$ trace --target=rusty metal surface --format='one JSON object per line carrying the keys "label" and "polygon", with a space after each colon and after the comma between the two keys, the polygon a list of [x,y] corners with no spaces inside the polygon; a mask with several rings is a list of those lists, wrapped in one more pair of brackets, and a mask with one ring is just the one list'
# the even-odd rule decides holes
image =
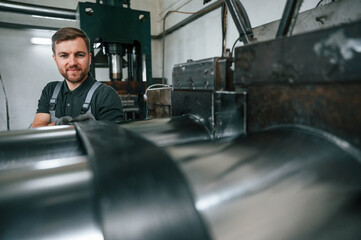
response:
{"label": "rusty metal surface", "polygon": [[247,120],[248,132],[256,132],[273,126],[285,124],[297,124],[309,126],[331,133],[347,141],[356,147],[361,149],[361,85],[357,83],[339,83],[337,84],[307,85],[295,85],[297,86],[286,85],[252,86],[248,88],[247,111]]}
{"label": "rusty metal surface", "polygon": [[212,92],[198,91],[173,91],[171,95],[172,111],[172,116],[175,117],[185,115],[193,115],[199,119],[203,121],[207,129],[212,129],[213,115],[213,108],[212,110],[214,96]]}
{"label": "rusty metal surface", "polygon": [[148,89],[146,94],[147,96],[147,118],[162,118],[171,117],[171,87],[162,87],[164,88]]}
{"label": "rusty metal surface", "polygon": [[213,138],[219,138],[239,135],[240,134],[244,134],[245,130],[244,114],[245,106],[245,96],[243,92],[235,92],[221,91],[211,92],[197,91],[173,91],[171,95],[172,105],[172,115],[173,117],[185,115],[192,115],[201,121],[209,131]]}
{"label": "rusty metal surface", "polygon": [[[298,34],[304,33],[327,28],[338,25],[343,24],[350,23],[361,19],[361,0],[343,0],[333,2],[299,13],[296,23],[293,30],[293,35]],[[272,40],[275,36],[281,20],[277,20],[254,28],[253,29],[255,39],[259,42],[261,41]]]}
{"label": "rusty metal surface", "polygon": [[356,81],[360,79],[361,73],[360,63],[361,61],[361,21],[356,22],[318,31],[290,37],[254,44],[236,48],[235,55],[235,74],[234,83],[236,87],[241,87],[255,84],[274,83],[321,83],[338,81],[343,82]]}
{"label": "rusty metal surface", "polygon": [[114,88],[118,93],[119,95],[130,94],[144,94],[146,87],[146,82],[126,81],[105,81],[101,83],[103,83]]}
{"label": "rusty metal surface", "polygon": [[228,92],[215,92],[214,95],[214,128],[213,132],[215,138],[218,138],[234,136],[245,133],[245,97],[244,93]]}
{"label": "rusty metal surface", "polygon": [[173,68],[172,74],[173,88],[175,90],[191,90],[206,91],[227,90],[231,84],[231,79],[228,71],[230,64],[228,58],[222,58],[216,57],[194,61],[190,61],[186,63],[176,64]]}

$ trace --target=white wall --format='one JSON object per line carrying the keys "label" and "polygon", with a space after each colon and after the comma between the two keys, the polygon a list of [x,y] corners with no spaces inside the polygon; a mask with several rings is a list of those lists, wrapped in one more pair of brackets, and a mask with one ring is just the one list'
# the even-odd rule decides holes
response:
{"label": "white wall", "polygon": [[[37,106],[37,102],[40,96],[42,88],[47,82],[59,79],[59,74],[51,56],[51,50],[49,46],[34,45],[30,43],[30,38],[34,36],[50,37],[53,33],[49,31],[33,30],[0,29],[0,43],[2,47],[0,49],[0,70],[7,94],[9,103],[10,115],[10,125],[11,129],[16,129],[27,128],[31,123],[36,111]],[[6,130],[6,120],[4,95],[2,89],[0,91],[0,103],[1,107],[0,118],[0,130]]]}
{"label": "white wall", "polygon": [[[221,8],[218,9],[198,19],[192,23],[171,34],[166,37],[165,46],[166,51],[165,56],[165,76],[171,84],[171,75],[172,68],[175,64],[185,62],[189,59],[197,60],[210,57],[221,56],[222,52],[221,27]],[[241,0],[249,16],[252,27],[255,27],[280,19],[282,16],[286,0]],[[163,18],[166,12],[170,10],[176,10],[188,12],[196,12],[205,7],[215,2],[214,0],[203,6],[203,0],[159,0],[160,13],[159,22]],[[228,13],[228,27],[226,39],[226,44],[227,48],[231,48],[238,36],[237,30],[230,15]],[[184,14],[176,13],[171,13],[166,20],[166,29],[167,29],[189,16]],[[315,7],[320,0],[305,0],[301,8],[301,12]],[[238,42],[236,46],[243,45]]]}

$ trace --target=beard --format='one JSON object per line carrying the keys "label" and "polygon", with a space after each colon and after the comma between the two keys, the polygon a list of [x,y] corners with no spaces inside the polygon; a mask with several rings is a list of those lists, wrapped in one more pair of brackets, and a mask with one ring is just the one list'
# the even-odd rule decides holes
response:
{"label": "beard", "polygon": [[[83,82],[84,81],[85,81],[88,75],[88,73],[90,69],[90,67],[86,68],[88,69],[83,69],[75,67],[75,68],[66,69],[66,71],[61,73],[62,76],[68,81],[74,84]],[[68,71],[71,69],[74,69],[78,71],[74,73]]]}

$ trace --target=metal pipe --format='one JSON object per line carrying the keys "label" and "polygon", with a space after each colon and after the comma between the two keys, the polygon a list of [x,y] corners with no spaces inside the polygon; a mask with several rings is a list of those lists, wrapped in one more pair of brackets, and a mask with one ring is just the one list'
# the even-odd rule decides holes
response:
{"label": "metal pipe", "polygon": [[0,238],[9,240],[16,239],[24,240],[29,239],[87,239],[102,240],[103,238],[96,216],[93,210],[94,205],[93,174],[88,165],[88,160],[78,140],[74,127],[63,126],[4,132],[0,132],[0,213],[0,229]]}
{"label": "metal pipe", "polygon": [[[80,131],[76,131],[73,126],[58,126],[14,131],[0,132],[0,238],[8,240],[43,239],[84,239],[104,240],[103,229],[110,226],[99,218],[99,209],[102,203],[98,198],[102,197],[94,190],[97,183],[94,178],[94,172],[98,178],[99,171],[93,159],[89,158],[96,147],[92,146],[86,150],[79,138]],[[180,121],[173,121],[158,123],[152,122],[148,123],[149,128],[158,131],[159,140],[166,140],[170,143],[186,142],[187,135],[201,133],[202,127],[193,127],[190,121],[184,118]],[[118,145],[107,137],[105,143],[104,151],[108,151],[110,155],[103,154],[98,160],[106,161],[109,156],[117,157],[119,156],[107,147],[120,149]],[[107,125],[100,132],[115,126],[117,130],[111,130],[116,136],[124,131],[116,125]],[[133,138],[128,137],[121,137],[117,140],[129,142]],[[182,121],[189,129],[178,128]],[[145,127],[133,126],[142,132]],[[92,137],[101,139],[100,133]],[[138,145],[144,150],[144,144]],[[134,151],[135,155],[139,155],[139,151]],[[147,150],[143,153],[148,155]],[[127,154],[124,150],[120,152]]]}
{"label": "metal pipe", "polygon": [[44,143],[48,143],[52,141],[59,142],[64,141],[75,138],[76,134],[75,130],[73,126],[57,126],[52,128],[41,128],[26,130],[21,130],[4,132],[0,132],[0,145],[2,144],[4,145],[18,143],[22,144],[31,143],[35,143],[39,142]]}
{"label": "metal pipe", "polygon": [[246,26],[250,24],[248,17],[243,7],[243,6],[239,0],[225,0],[225,1],[230,12],[234,22],[240,35],[240,39],[242,39],[243,43],[246,44],[250,43],[252,40],[250,36],[251,32],[252,31],[250,26]]}
{"label": "metal pipe", "polygon": [[[182,139],[183,130],[176,124],[165,126],[159,122],[150,122],[142,131],[139,124],[127,129],[120,125],[97,121],[76,123],[76,135],[65,134],[75,141],[86,155],[74,151],[73,157],[38,159],[31,158],[32,148],[27,148],[27,154],[12,152],[13,160],[23,164],[10,166],[2,164],[8,160],[0,156],[0,214],[1,239],[127,239],[211,239],[216,240],[253,239],[336,239],[340,236],[347,239],[360,239],[361,214],[359,206],[361,178],[361,156],[348,148],[343,142],[307,128],[281,128],[234,138],[211,140],[199,139],[195,142],[177,141],[166,144],[164,139]],[[70,131],[66,128],[58,129],[44,128],[0,135],[0,139],[8,137],[14,141],[0,141],[0,153],[26,138],[22,146],[33,145],[26,135],[28,131],[35,135],[35,131],[48,132],[51,140],[60,131]],[[151,138],[145,129],[152,129],[153,123],[153,132],[160,132],[169,138]],[[60,151],[53,153],[68,151],[64,137],[56,144]],[[43,152],[52,144],[46,144],[46,136],[42,134],[37,142],[42,142]]]}
{"label": "metal pipe", "polygon": [[0,27],[6,28],[17,29],[34,29],[47,30],[56,31],[60,28],[55,27],[45,26],[34,25],[22,24],[14,23],[0,22]]}
{"label": "metal pipe", "polygon": [[334,234],[338,233],[342,238],[355,239],[360,238],[361,211],[359,207],[361,176],[361,155],[355,156],[353,151],[344,148],[340,141],[330,141],[328,134],[323,135],[313,129],[299,128],[288,128],[286,129],[275,129],[241,138],[218,141],[193,143],[184,145],[169,146],[165,149],[177,162],[186,175],[195,196],[195,202],[196,208],[205,220],[213,240],[262,239],[337,239]]}
{"label": "metal pipe", "polygon": [[280,21],[279,27],[277,32],[276,37],[291,35],[298,15],[299,10],[303,1],[304,0],[287,0],[285,8],[282,17]]}
{"label": "metal pipe", "polygon": [[236,5],[242,16],[242,20],[243,20],[246,27],[247,28],[247,32],[252,30],[251,24],[247,13],[243,5],[240,0],[236,1],[235,0]]}
{"label": "metal pipe", "polygon": [[109,67],[110,65],[109,72],[109,78],[112,80],[121,80],[122,78],[122,69],[121,67],[122,63],[122,59],[120,55],[118,54],[109,54]]}
{"label": "metal pipe", "polygon": [[47,160],[38,160],[0,169],[0,209],[1,213],[0,220],[1,227],[0,238],[8,240],[43,239],[60,239],[64,240],[77,239],[87,240],[85,239],[104,240],[93,209],[94,205],[94,191],[92,186],[93,174],[89,168],[86,156],[79,156],[77,157]]}
{"label": "metal pipe", "polygon": [[121,127],[129,130],[140,135],[146,139],[161,147],[172,145],[183,144],[189,142],[208,140],[212,138],[210,134],[206,128],[203,122],[199,121],[199,119],[190,115],[184,115],[184,116],[168,118],[153,119],[141,121],[135,121],[123,124],[121,124]]}
{"label": "metal pipe", "polygon": [[69,19],[76,19],[76,13],[74,10],[70,10],[61,8],[47,7],[37,5],[21,3],[17,3],[8,1],[2,1],[4,0],[0,1],[0,11],[4,11],[11,12],[28,14],[35,15],[54,17]]}
{"label": "metal pipe", "polygon": [[122,80],[123,76],[123,72],[122,71],[123,67],[123,63],[122,58],[124,54],[125,53],[124,48],[121,44],[115,43],[110,43],[106,45],[106,53],[108,54],[109,62],[109,77],[112,81],[115,80]]}
{"label": "metal pipe", "polygon": [[146,61],[147,63],[146,55],[144,54],[142,54],[142,81],[144,82],[148,82],[147,76],[147,72]]}
{"label": "metal pipe", "polygon": [[[219,0],[208,6],[199,10],[199,14],[193,14],[180,22],[171,27],[167,29],[166,30],[163,25],[163,28],[163,29],[161,33],[157,35],[153,35],[152,38],[153,39],[160,39],[170,34],[191,23],[201,17],[217,9],[223,5],[219,4],[224,0]],[[164,18],[165,21],[167,14],[168,16],[170,12],[168,12]]]}
{"label": "metal pipe", "polygon": [[127,48],[126,49],[127,60],[128,68],[128,81],[132,81],[134,80],[133,76],[134,68],[133,70],[132,54],[132,49],[133,48],[129,47]]}
{"label": "metal pipe", "polygon": [[139,63],[140,53],[141,55],[139,48],[136,46],[133,47],[132,56],[133,73],[133,80],[136,81],[140,81],[139,67]]}

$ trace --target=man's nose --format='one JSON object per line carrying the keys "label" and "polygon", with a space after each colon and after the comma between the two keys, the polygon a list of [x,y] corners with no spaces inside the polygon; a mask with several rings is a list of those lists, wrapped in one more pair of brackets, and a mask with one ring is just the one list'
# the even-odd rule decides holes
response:
{"label": "man's nose", "polygon": [[77,64],[77,60],[75,56],[73,55],[72,54],[69,58],[69,64],[72,65],[76,65]]}

